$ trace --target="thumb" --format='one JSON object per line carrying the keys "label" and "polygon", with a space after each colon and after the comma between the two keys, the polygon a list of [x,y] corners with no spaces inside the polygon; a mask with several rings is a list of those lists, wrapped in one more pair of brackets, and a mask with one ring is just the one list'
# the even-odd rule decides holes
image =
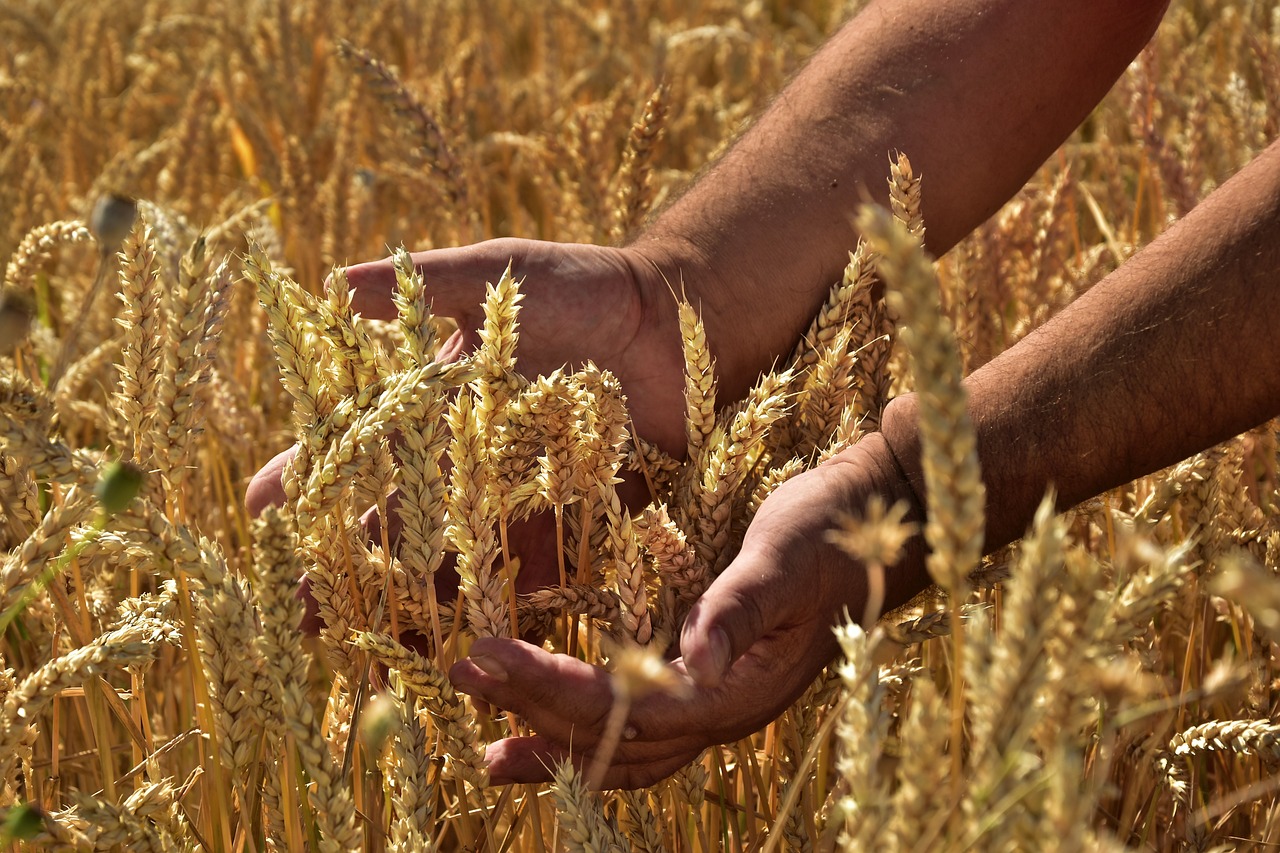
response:
{"label": "thumb", "polygon": [[728,675],[734,663],[782,620],[786,603],[779,594],[777,563],[762,554],[744,552],[716,579],[694,606],[682,629],[680,648],[686,670],[700,687],[717,688]]}

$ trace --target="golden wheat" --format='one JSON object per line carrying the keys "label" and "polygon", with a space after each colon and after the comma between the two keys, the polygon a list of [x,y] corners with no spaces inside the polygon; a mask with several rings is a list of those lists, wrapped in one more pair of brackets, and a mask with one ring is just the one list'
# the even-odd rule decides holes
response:
{"label": "golden wheat", "polygon": [[[930,182],[897,153],[886,165],[891,209],[864,220],[845,272],[793,351],[741,401],[719,400],[714,353],[693,305],[669,303],[683,340],[687,459],[675,459],[631,431],[624,386],[593,364],[527,377],[516,371],[522,282],[500,268],[476,308],[481,348],[454,365],[435,360],[451,322],[431,316],[433,282],[396,251],[395,325],[360,318],[339,264],[380,256],[388,246],[437,247],[514,234],[566,241],[619,241],[698,172],[857,2],[721,3],[412,4],[359,0],[339,14],[333,4],[0,3],[0,258],[7,259],[0,303],[0,772],[6,836],[45,849],[661,850],[1251,848],[1280,844],[1280,805],[1274,783],[1280,535],[1276,432],[1270,424],[1055,518],[1043,509],[1025,541],[979,562],[983,494],[957,380],[1042,324],[1249,160],[1280,127],[1280,14],[1261,3],[1176,1],[1157,36],[1110,96],[1017,197],[936,265],[922,254]],[[594,794],[569,764],[550,786],[489,787],[485,744],[530,731],[518,717],[483,715],[444,675],[476,637],[525,635],[598,665],[624,668],[628,641],[659,650],[736,551],[755,511],[778,486],[876,429],[890,396],[915,388],[926,401],[929,566],[951,601],[931,592],[879,625],[839,629],[843,657],[778,722],[698,759],[648,791]],[[554,517],[559,584],[521,596],[509,527],[543,511]],[[875,506],[835,536],[870,568],[873,588],[907,533],[893,507]],[[282,506],[251,523],[240,499],[251,473],[292,441],[297,451],[281,470]],[[148,472],[124,509],[110,514],[93,493],[119,458]],[[294,587],[305,570],[320,639],[300,640]],[[617,484],[624,471],[641,474],[650,503],[626,507]],[[455,564],[461,591],[442,595]]]}

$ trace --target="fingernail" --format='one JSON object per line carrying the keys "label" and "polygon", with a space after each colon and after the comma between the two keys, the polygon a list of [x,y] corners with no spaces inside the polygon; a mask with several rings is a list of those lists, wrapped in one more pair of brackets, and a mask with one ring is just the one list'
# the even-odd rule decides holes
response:
{"label": "fingernail", "polygon": [[731,651],[728,636],[720,627],[713,627],[709,633],[709,647],[714,675],[717,681],[724,678],[729,667]]}
{"label": "fingernail", "polygon": [[494,744],[490,743],[485,749],[484,765],[488,775],[488,781],[490,785],[509,785],[516,781],[508,774],[503,772],[502,761],[498,755],[498,751],[494,750]]}
{"label": "fingernail", "polygon": [[707,635],[706,656],[701,658],[703,663],[699,663],[697,657],[688,661],[688,672],[696,685],[706,688],[718,687],[724,677],[728,665],[729,653],[728,640],[722,629],[712,628]]}
{"label": "fingernail", "polygon": [[483,654],[472,654],[469,659],[476,666],[492,678],[504,683],[508,681],[509,676],[506,670],[500,662],[494,658]]}

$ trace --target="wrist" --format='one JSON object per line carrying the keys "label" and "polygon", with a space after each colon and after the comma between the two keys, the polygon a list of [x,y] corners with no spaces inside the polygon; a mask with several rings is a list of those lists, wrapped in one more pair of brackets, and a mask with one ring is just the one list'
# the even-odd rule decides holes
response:
{"label": "wrist", "polygon": [[930,585],[931,581],[925,568],[926,544],[923,535],[925,512],[919,492],[897,458],[897,454],[887,437],[882,432],[874,432],[825,462],[819,467],[832,466],[834,471],[847,470],[852,481],[859,484],[853,492],[853,502],[845,505],[845,511],[854,516],[861,516],[865,509],[865,502],[870,495],[878,495],[888,508],[902,502],[907,508],[902,522],[916,525],[916,531],[904,544],[899,561],[886,572],[885,596],[880,613],[884,614],[908,602]]}
{"label": "wrist", "polygon": [[721,403],[743,398],[762,373],[770,369],[793,348],[810,316],[807,306],[773,304],[776,294],[787,291],[771,279],[772,289],[764,290],[758,282],[767,277],[760,270],[738,271],[730,261],[719,257],[694,239],[662,229],[660,224],[624,249],[635,272],[645,311],[645,322],[653,328],[670,329],[678,346],[679,335],[675,304],[681,298],[691,304],[704,325],[719,384]]}
{"label": "wrist", "polygon": [[893,398],[887,405],[881,415],[880,431],[878,435],[884,446],[885,464],[892,466],[911,493],[911,501],[921,510],[922,518],[926,507],[926,494],[922,464],[918,425],[917,396],[912,393]]}

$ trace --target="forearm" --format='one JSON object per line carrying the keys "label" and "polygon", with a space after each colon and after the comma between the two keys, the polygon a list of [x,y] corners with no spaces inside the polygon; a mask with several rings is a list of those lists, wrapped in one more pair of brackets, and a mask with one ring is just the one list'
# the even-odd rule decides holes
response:
{"label": "forearm", "polygon": [[[1021,535],[1047,485],[1057,488],[1060,506],[1067,506],[1170,464],[1280,414],[1280,334],[1280,146],[1278,142],[1140,253],[1036,331],[966,380],[988,495],[988,550]],[[885,436],[919,493],[919,445],[915,425],[915,398],[904,396],[890,405],[884,421]]]}
{"label": "forearm", "polygon": [[741,393],[759,370],[792,347],[840,273],[854,238],[850,219],[863,200],[887,200],[888,154],[895,149],[907,152],[917,173],[925,176],[925,219],[930,249],[939,255],[998,209],[1093,108],[1153,32],[1165,2],[978,0],[882,0],[873,3],[828,42],[727,156],[643,234],[636,248],[673,251],[690,296],[700,301],[710,340],[716,346],[726,390]]}

